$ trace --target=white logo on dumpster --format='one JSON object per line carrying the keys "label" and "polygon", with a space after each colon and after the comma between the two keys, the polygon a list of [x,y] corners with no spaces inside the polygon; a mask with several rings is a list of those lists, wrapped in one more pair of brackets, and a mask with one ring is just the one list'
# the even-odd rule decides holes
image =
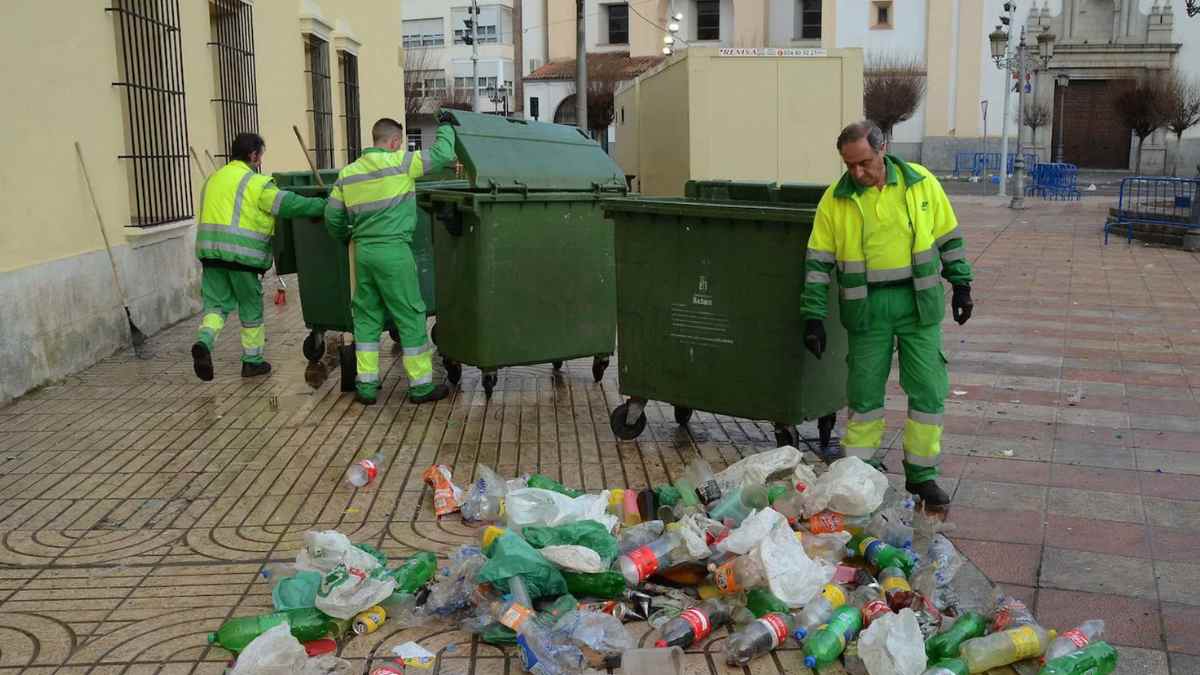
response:
{"label": "white logo on dumpster", "polygon": [[712,299],[708,294],[708,282],[706,276],[700,275],[698,281],[697,290],[692,299],[692,303],[696,305],[709,306],[713,304]]}

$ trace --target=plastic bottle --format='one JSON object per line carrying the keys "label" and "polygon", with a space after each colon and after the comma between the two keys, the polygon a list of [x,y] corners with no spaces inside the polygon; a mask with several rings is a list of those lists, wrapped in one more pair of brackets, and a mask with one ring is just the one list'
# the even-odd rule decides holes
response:
{"label": "plastic bottle", "polygon": [[637,493],[637,505],[639,513],[639,522],[649,521],[657,518],[657,509],[658,505],[656,495],[654,489],[645,489]]}
{"label": "plastic bottle", "polygon": [[673,532],[669,532],[663,536],[646,545],[631,551],[617,560],[619,568],[629,586],[636,586],[660,570],[670,567],[676,561],[675,557],[685,555],[686,545],[681,536]]}
{"label": "plastic bottle", "polygon": [[874,537],[859,535],[850,540],[849,548],[880,569],[894,566],[900,568],[906,576],[911,573],[915,563],[913,558],[907,550],[891,546]]}
{"label": "plastic bottle", "polygon": [[624,506],[623,522],[625,526],[631,527],[641,523],[642,521],[638,504],[638,497],[639,493],[635,490],[627,489],[623,492]]}
{"label": "plastic bottle", "polygon": [[707,505],[712,503],[721,498],[721,491],[715,479],[715,475],[710,465],[703,458],[697,457],[688,464],[683,474],[697,494],[701,502]]}
{"label": "plastic bottle", "polygon": [[348,482],[354,487],[359,488],[364,487],[374,481],[377,476],[379,471],[383,468],[384,453],[382,451],[377,453],[372,457],[368,459],[361,459],[351,465],[347,471],[346,477]]}
{"label": "plastic bottle", "polygon": [[729,492],[717,503],[709,509],[709,515],[712,519],[724,522],[731,522],[734,526],[738,525],[755,510],[768,507],[768,491],[763,485],[748,485]]}
{"label": "plastic bottle", "polygon": [[1105,642],[1095,642],[1083,649],[1057,657],[1048,661],[1044,667],[1039,671],[1039,675],[1107,675],[1115,669],[1118,658],[1117,651]]}
{"label": "plastic bottle", "polygon": [[985,616],[972,612],[966,612],[958,618],[948,630],[930,637],[925,644],[925,650],[929,660],[949,659],[958,657],[962,643],[967,640],[982,636],[986,633],[988,622]]}
{"label": "plastic bottle", "polygon": [[666,580],[678,586],[695,587],[701,585],[709,575],[706,565],[696,562],[684,562],[665,569],[660,569],[654,574],[654,578]]}
{"label": "plastic bottle", "polygon": [[830,664],[838,658],[844,650],[847,642],[854,639],[861,627],[861,614],[856,607],[844,606],[835,610],[828,623],[804,640],[805,666],[811,669]]}
{"label": "plastic bottle", "polygon": [[609,491],[609,497],[607,513],[622,519],[624,513],[624,489],[620,488],[616,488]]}
{"label": "plastic bottle", "polygon": [[562,571],[562,575],[566,581],[568,592],[578,597],[613,598],[623,597],[627,589],[626,580],[622,573],[610,570],[598,573],[578,573]]}
{"label": "plastic bottle", "polygon": [[895,566],[882,569],[878,576],[879,584],[883,590],[889,606],[895,611],[910,605],[913,597],[912,589],[903,571]]}
{"label": "plastic bottle", "polygon": [[915,501],[910,496],[900,505],[879,512],[872,518],[866,532],[897,548],[912,548],[914,531],[912,525],[915,505]]}
{"label": "plastic bottle", "polygon": [[790,609],[787,604],[772,594],[768,588],[755,588],[749,590],[746,595],[746,607],[756,619],[770,612],[788,612]]}
{"label": "plastic bottle", "polygon": [[811,516],[804,524],[812,534],[821,534],[848,531],[860,534],[870,521],[870,516],[848,516],[833,511],[825,510]]}
{"label": "plastic bottle", "polygon": [[415,554],[394,570],[388,572],[396,581],[394,593],[414,593],[430,582],[436,572],[438,564],[436,554],[424,551]]}
{"label": "plastic bottle", "polygon": [[810,558],[824,560],[833,564],[841,562],[846,556],[846,545],[849,535],[844,532],[821,534],[803,533],[798,530],[797,534],[806,553]]}
{"label": "plastic bottle", "polygon": [[882,589],[877,583],[872,582],[861,585],[852,592],[848,599],[848,604],[859,608],[862,616],[863,627],[869,626],[874,620],[883,615],[891,613],[891,609],[888,605]]}
{"label": "plastic bottle", "polygon": [[943,659],[933,663],[921,674],[923,675],[969,675],[969,670],[965,662],[960,659],[954,658],[952,659]]}
{"label": "plastic bottle", "polygon": [[1105,624],[1103,620],[1094,619],[1086,621],[1072,630],[1059,634],[1046,651],[1043,659],[1047,662],[1085,648],[1103,634]]}
{"label": "plastic bottle", "polygon": [[685,649],[695,643],[701,641],[710,635],[713,630],[730,622],[733,606],[720,598],[706,601],[695,607],[688,608],[662,626],[659,639],[656,643],[656,647],[678,646]]}
{"label": "plastic bottle", "polygon": [[681,477],[674,484],[680,495],[680,500],[675,509],[675,516],[680,519],[690,513],[705,513],[703,505],[701,503],[693,485],[690,480]]}
{"label": "plastic bottle", "polygon": [[584,493],[567,487],[561,483],[553,479],[541,474],[533,474],[527,480],[527,487],[543,489],[553,491],[574,498],[581,496]]}
{"label": "plastic bottle", "polygon": [[786,484],[789,489],[784,491],[783,493],[772,500],[770,506],[776,511],[787,518],[789,524],[795,525],[803,515],[804,499],[803,493],[790,484]]}
{"label": "plastic bottle", "polygon": [[790,631],[798,621],[794,615],[786,613],[769,613],[746,626],[740,631],[730,636],[725,645],[726,662],[730,665],[743,666],[755,658],[771,652],[787,639]]}
{"label": "plastic bottle", "polygon": [[1014,597],[1001,594],[998,594],[996,598],[991,628],[992,632],[997,632],[1026,625],[1036,625],[1036,620],[1024,603]]}
{"label": "plastic bottle", "polygon": [[209,644],[215,644],[235,653],[239,652],[260,635],[270,629],[285,622],[289,624],[292,635],[302,642],[316,640],[331,634],[338,634],[340,630],[334,620],[315,608],[302,608],[261,615],[235,618],[227,621],[215,632],[209,634],[207,640]]}
{"label": "plastic bottle", "polygon": [[660,520],[651,520],[630,528],[623,528],[619,540],[619,550],[621,554],[625,554],[635,549],[648,544],[662,535],[665,528],[664,522]]}
{"label": "plastic bottle", "polygon": [[766,571],[761,561],[755,554],[741,555],[719,566],[713,565],[709,566],[715,584],[722,594],[729,595],[741,593],[750,588],[763,586],[767,584]]}
{"label": "plastic bottle", "polygon": [[386,621],[387,615],[386,611],[382,606],[376,605],[356,615],[353,622],[353,632],[357,635],[369,634],[374,632]]}
{"label": "plastic bottle", "polygon": [[804,641],[807,636],[829,621],[836,610],[845,605],[847,600],[844,589],[840,586],[833,584],[826,584],[819,595],[810,601],[797,616],[797,622],[793,629],[793,637],[799,642]]}
{"label": "plastic bottle", "polygon": [[968,640],[962,643],[960,649],[960,657],[967,665],[971,673],[979,673],[1029,658],[1037,657],[1043,654],[1050,641],[1050,636],[1044,629],[1034,623]]}

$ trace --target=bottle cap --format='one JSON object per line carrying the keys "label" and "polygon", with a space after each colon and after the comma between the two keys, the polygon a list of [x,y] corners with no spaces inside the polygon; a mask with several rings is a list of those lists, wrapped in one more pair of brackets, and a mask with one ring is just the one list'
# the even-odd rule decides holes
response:
{"label": "bottle cap", "polygon": [[207,635],[207,640],[208,644],[215,644],[218,638],[217,633],[213,632]]}
{"label": "bottle cap", "polygon": [[659,640],[655,642],[655,647],[660,648],[664,648],[668,647],[668,643],[664,640]]}
{"label": "bottle cap", "polygon": [[804,658],[804,663],[807,668],[812,669],[817,665],[816,657],[809,655]]}
{"label": "bottle cap", "polygon": [[793,631],[792,635],[794,639],[798,642],[803,641],[806,637],[808,633],[807,629],[803,627],[798,627]]}

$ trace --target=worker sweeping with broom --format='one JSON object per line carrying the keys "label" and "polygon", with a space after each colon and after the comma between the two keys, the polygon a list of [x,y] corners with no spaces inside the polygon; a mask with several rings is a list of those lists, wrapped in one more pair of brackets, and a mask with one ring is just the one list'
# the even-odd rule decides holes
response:
{"label": "worker sweeping with broom", "polygon": [[418,271],[410,246],[417,221],[415,179],[455,161],[455,135],[445,111],[439,117],[440,126],[434,146],[421,152],[404,151],[403,126],[395,120],[383,117],[372,127],[373,147],[365,149],[359,159],[342,169],[335,183],[325,211],[325,225],[332,236],[342,242],[354,240],[356,283],[353,300],[353,315],[356,361],[356,401],[366,405],[375,403],[380,385],[379,342],[386,318],[390,314],[399,331],[403,350],[403,364],[409,380],[408,398],[416,404],[444,399],[450,392],[445,384],[433,385],[433,349],[426,332],[426,308],[420,292]]}
{"label": "worker sweeping with broom", "polygon": [[200,215],[197,228],[196,252],[203,268],[201,283],[203,316],[197,339],[191,350],[195,375],[204,381],[212,381],[214,374],[211,352],[229,314],[237,310],[241,324],[242,378],[269,374],[271,367],[264,357],[265,336],[261,277],[272,265],[272,244],[276,218],[318,217],[324,211],[325,199],[306,197],[279,189],[270,177],[258,173],[265,150],[265,141],[255,133],[239,133],[232,143],[229,162],[210,176],[202,187]]}

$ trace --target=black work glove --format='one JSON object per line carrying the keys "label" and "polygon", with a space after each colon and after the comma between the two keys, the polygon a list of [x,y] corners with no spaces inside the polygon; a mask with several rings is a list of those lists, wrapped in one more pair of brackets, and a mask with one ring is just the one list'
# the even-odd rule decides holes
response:
{"label": "black work glove", "polygon": [[966,285],[955,285],[953,288],[952,303],[951,302],[953,319],[960,325],[964,324],[972,317],[973,304],[970,287]]}
{"label": "black work glove", "polygon": [[806,348],[819,360],[826,349],[827,340],[825,331],[822,320],[818,319],[808,319],[805,326],[804,341]]}
{"label": "black work glove", "polygon": [[438,115],[437,120],[439,124],[453,124],[454,120],[451,113],[448,109],[441,109]]}

